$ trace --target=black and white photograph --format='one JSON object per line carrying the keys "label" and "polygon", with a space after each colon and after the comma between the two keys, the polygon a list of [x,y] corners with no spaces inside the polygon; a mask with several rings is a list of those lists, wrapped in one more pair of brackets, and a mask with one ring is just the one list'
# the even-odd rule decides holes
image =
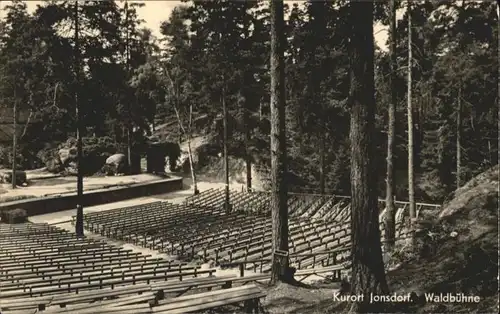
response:
{"label": "black and white photograph", "polygon": [[499,313],[500,80],[500,1],[446,0],[77,0],[0,1],[0,314],[194,314],[444,313]]}

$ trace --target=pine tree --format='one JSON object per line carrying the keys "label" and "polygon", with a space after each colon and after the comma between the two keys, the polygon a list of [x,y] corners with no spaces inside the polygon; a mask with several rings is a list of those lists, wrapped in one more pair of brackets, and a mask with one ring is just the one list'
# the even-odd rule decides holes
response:
{"label": "pine tree", "polygon": [[287,161],[285,123],[285,80],[284,58],[285,38],[283,30],[284,22],[283,1],[270,1],[271,21],[271,63],[270,67],[271,73],[271,99],[270,103],[271,109],[271,167],[272,185],[271,189],[272,231],[273,257],[271,283],[275,283],[278,281],[290,282],[294,276],[290,274],[288,255],[288,215],[287,198],[288,198],[286,177],[287,173]]}
{"label": "pine tree", "polygon": [[414,131],[412,97],[412,53],[412,14],[411,3],[409,0],[407,9],[408,13],[408,67],[407,69],[408,73],[407,86],[408,90],[407,95],[407,106],[408,138],[408,188],[409,210],[410,224],[412,243],[414,242],[414,227],[416,215],[415,192],[414,167],[414,142],[413,135]]}
{"label": "pine tree", "polygon": [[389,49],[390,63],[390,83],[389,85],[391,97],[388,110],[388,124],[387,157],[386,191],[386,198],[385,229],[385,238],[386,250],[390,252],[393,248],[395,243],[395,235],[396,231],[395,226],[395,219],[396,209],[394,203],[395,182],[394,179],[394,168],[395,128],[395,122],[397,95],[395,83],[397,79],[396,73],[397,69],[396,40],[396,4],[395,0],[391,0],[389,9],[390,37]]}
{"label": "pine tree", "polygon": [[373,2],[359,2],[350,3],[350,18],[352,22],[350,36],[350,52],[351,84],[350,91],[351,115],[351,128],[350,132],[351,152],[351,235],[352,274],[351,295],[364,295],[364,301],[351,304],[350,312],[378,312],[376,305],[370,303],[370,293],[381,294],[388,294],[388,286],[386,281],[382,256],[379,225],[379,215],[377,203],[376,176],[373,171],[375,152],[373,140],[375,112],[374,67],[373,13],[374,7]]}

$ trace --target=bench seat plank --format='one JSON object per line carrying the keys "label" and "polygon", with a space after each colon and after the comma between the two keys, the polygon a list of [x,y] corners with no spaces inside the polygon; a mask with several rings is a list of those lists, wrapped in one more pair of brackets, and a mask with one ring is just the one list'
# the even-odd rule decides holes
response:
{"label": "bench seat plank", "polygon": [[204,293],[185,296],[163,300],[159,306],[153,308],[154,313],[185,313],[193,311],[197,311],[230,304],[243,301],[257,299],[265,296],[264,292],[254,285],[249,285],[247,286],[243,286],[227,289],[212,291]]}
{"label": "bench seat plank", "polygon": [[237,283],[243,282],[243,284],[245,284],[254,281],[270,280],[271,276],[271,274],[256,274],[252,275],[240,277],[239,277],[232,282]]}
{"label": "bench seat plank", "polygon": [[33,309],[15,310],[5,310],[5,311],[0,308],[0,313],[5,314],[33,314],[38,313],[38,309]]}
{"label": "bench seat plank", "polygon": [[150,283],[152,291],[156,291],[163,290],[166,292],[171,291],[177,291],[178,289],[182,289],[213,284],[218,284],[216,285],[222,284],[226,282],[231,281],[231,282],[237,278],[236,275],[225,275],[227,276],[209,277],[195,278],[186,280],[166,281],[158,281]]}
{"label": "bench seat plank", "polygon": [[117,287],[113,289],[109,288],[87,291],[76,294],[75,293],[54,295],[52,301],[49,305],[60,304],[68,304],[81,303],[91,301],[100,298],[117,296],[129,294],[134,294],[138,293],[151,291],[151,287],[146,284],[138,284],[129,286]]}
{"label": "bench seat plank", "polygon": [[332,271],[336,271],[344,269],[344,265],[340,264],[338,265],[336,265],[318,268],[305,269],[297,270],[295,273],[295,275],[299,276],[316,274],[328,272]]}
{"label": "bench seat plank", "polygon": [[139,295],[134,295],[125,297],[119,296],[119,298],[115,299],[100,301],[92,303],[86,303],[82,304],[70,305],[65,308],[61,308],[56,306],[48,307],[46,311],[42,312],[47,314],[58,313],[65,313],[69,311],[80,310],[84,310],[92,308],[101,307],[121,307],[130,305],[134,304],[145,303],[150,304],[147,302],[155,300],[155,295],[151,292],[147,292]]}
{"label": "bench seat plank", "polygon": [[8,309],[9,310],[18,310],[36,308],[40,305],[45,305],[49,304],[52,300],[52,296],[44,296],[40,297],[27,298],[7,299],[2,299],[0,302],[0,308],[4,310]]}
{"label": "bench seat plank", "polygon": [[182,308],[174,309],[169,309],[163,310],[159,308],[153,308],[153,314],[160,313],[177,314],[181,314],[201,311],[222,306],[229,305],[249,300],[261,298],[267,296],[263,291],[259,293],[250,294],[231,298],[226,298],[223,300],[216,300],[208,302],[204,302],[203,304],[197,305],[187,306]]}
{"label": "bench seat plank", "polygon": [[[149,304],[134,304],[136,305],[131,305],[120,307],[96,307],[84,309],[66,309],[62,311],[58,312],[50,312],[53,313],[89,314],[97,314],[95,313],[104,314],[148,314],[153,313]],[[40,313],[45,313],[44,311]]]}

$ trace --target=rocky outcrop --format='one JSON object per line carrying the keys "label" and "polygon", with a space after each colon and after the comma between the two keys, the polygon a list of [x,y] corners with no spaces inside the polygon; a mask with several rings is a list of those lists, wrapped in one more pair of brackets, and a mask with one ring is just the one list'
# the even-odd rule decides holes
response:
{"label": "rocky outcrop", "polygon": [[[82,159],[82,169],[83,175],[93,175],[100,172],[105,164],[107,158],[118,152],[124,151],[124,145],[117,143],[112,139],[108,137],[84,137],[82,140],[82,150],[83,154]],[[47,148],[41,151],[37,154],[51,173],[65,173],[69,175],[76,175],[78,166],[77,161],[77,153],[76,140],[71,138],[55,147]]]}
{"label": "rocky outcrop", "polygon": [[70,147],[72,148],[63,148],[58,151],[59,160],[60,160],[63,165],[67,164],[69,161],[74,160],[77,158],[77,151],[75,147]]}
{"label": "rocky outcrop", "polygon": [[474,178],[453,193],[437,215],[427,217],[423,250],[421,250],[401,268],[388,274],[392,288],[398,293],[404,293],[415,292],[422,297],[424,293],[443,293],[475,295],[480,297],[481,303],[425,303],[417,309],[398,309],[403,312],[425,313],[438,312],[496,312],[498,301],[497,289],[498,285],[498,205],[499,167],[495,166]]}

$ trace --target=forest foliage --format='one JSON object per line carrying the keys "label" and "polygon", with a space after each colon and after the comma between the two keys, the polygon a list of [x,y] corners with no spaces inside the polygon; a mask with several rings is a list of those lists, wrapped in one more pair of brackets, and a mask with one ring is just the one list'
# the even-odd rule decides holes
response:
{"label": "forest foliage", "polygon": [[[82,81],[77,87],[74,77],[73,3],[69,1],[46,1],[30,14],[22,1],[12,1],[5,9],[0,27],[0,105],[11,107],[16,101],[18,108],[32,112],[32,120],[20,142],[19,158],[26,169],[40,164],[39,151],[56,146],[75,136],[76,125],[73,92],[79,88],[85,137],[108,137],[117,143],[126,143],[125,129],[130,115],[136,133],[151,134],[154,127],[168,116],[175,116],[172,101],[179,103],[182,118],[186,118],[191,105],[197,115],[208,114],[208,123],[221,118],[221,87],[225,87],[225,98],[231,119],[235,121],[230,131],[229,147],[243,147],[245,129],[250,128],[249,150],[255,163],[269,164],[269,96],[270,16],[268,6],[264,1],[183,1],[161,25],[159,38],[154,36],[137,14],[138,3],[130,3],[127,13],[119,1],[85,1],[80,7]],[[417,200],[438,201],[455,189],[457,117],[457,104],[462,103],[461,121],[462,183],[498,163],[497,119],[497,19],[494,5],[490,2],[450,1],[415,1],[412,13],[414,107],[415,171],[417,182]],[[348,99],[350,85],[348,56],[349,13],[347,0],[321,2],[310,1],[286,7],[286,109],[289,171],[302,178],[305,186],[291,188],[318,191],[320,167],[320,138],[325,137],[325,182],[327,190],[349,195],[349,126],[350,106]],[[397,84],[395,176],[397,199],[405,199],[407,194],[406,78],[407,50],[407,11],[401,8],[397,25]],[[390,99],[388,54],[384,47],[375,47],[376,131],[372,136],[377,146],[377,168],[380,196],[384,194],[385,161],[387,140],[387,110]],[[388,25],[388,7],[383,2],[376,2],[375,22]],[[0,143],[1,164],[10,165],[11,143]],[[127,33],[131,56],[128,73],[124,55]]]}

